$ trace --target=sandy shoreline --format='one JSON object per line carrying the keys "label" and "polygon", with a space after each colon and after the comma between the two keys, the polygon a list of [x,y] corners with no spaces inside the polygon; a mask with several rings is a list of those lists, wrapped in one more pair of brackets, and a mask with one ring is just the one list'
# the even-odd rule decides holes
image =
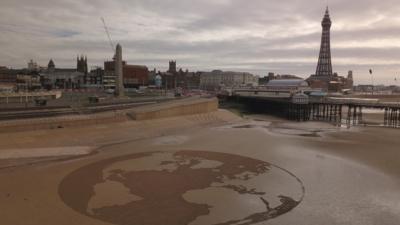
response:
{"label": "sandy shoreline", "polygon": [[[101,125],[95,125],[83,127],[49,130],[20,132],[0,133],[0,168],[5,166],[12,166],[14,162],[19,165],[25,160],[30,163],[34,158],[42,158],[46,161],[52,157],[58,158],[64,156],[82,156],[87,155],[94,151],[110,146],[121,143],[127,143],[145,139],[150,139],[164,136],[169,133],[177,132],[194,127],[200,128],[205,126],[222,124],[241,120],[240,118],[224,110],[212,113],[186,116],[182,119],[177,117],[147,121],[126,121],[122,123],[116,123]],[[33,160],[39,163],[40,159]]]}
{"label": "sandy shoreline", "polygon": [[[0,161],[0,165],[15,166],[10,169],[0,170],[0,180],[5,181],[0,188],[0,221],[4,224],[25,225],[27,220],[32,224],[111,224],[75,212],[61,201],[58,192],[58,186],[65,176],[78,169],[95,162],[125,155],[142,152],[187,150],[198,151],[221,152],[263,160],[283,168],[296,175],[304,184],[306,193],[304,201],[292,211],[268,222],[268,224],[363,224],[396,224],[400,219],[400,212],[398,191],[400,187],[400,151],[398,151],[400,130],[387,128],[355,127],[350,129],[340,128],[324,123],[309,122],[297,123],[262,115],[255,115],[245,118],[241,118],[224,109],[217,112],[147,121],[131,121],[127,122],[76,128],[0,134]],[[64,154],[62,160],[50,161],[57,153]],[[220,213],[211,215],[229,216],[222,206]],[[23,159],[3,159],[7,158],[28,157]],[[94,150],[96,154],[84,155]],[[19,149],[14,154],[12,149]]]}

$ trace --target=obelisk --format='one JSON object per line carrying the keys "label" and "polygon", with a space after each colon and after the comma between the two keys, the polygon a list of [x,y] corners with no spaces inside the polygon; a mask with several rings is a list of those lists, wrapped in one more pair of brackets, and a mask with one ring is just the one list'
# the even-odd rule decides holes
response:
{"label": "obelisk", "polygon": [[117,44],[115,58],[115,68],[116,84],[115,95],[119,97],[123,97],[124,95],[123,76],[123,72],[122,53],[122,48],[120,44]]}

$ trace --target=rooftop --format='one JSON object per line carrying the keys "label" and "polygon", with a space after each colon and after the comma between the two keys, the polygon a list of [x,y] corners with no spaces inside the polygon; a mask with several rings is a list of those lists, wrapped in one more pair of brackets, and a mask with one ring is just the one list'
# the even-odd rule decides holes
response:
{"label": "rooftop", "polygon": [[308,83],[305,81],[301,79],[278,79],[276,80],[272,80],[267,83],[267,86],[289,86],[304,87],[308,87]]}

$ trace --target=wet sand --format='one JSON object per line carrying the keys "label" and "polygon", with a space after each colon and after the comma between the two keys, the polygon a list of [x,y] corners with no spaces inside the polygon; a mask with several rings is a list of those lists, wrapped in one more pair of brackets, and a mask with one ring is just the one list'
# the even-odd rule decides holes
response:
{"label": "wet sand", "polygon": [[[138,122],[132,121],[123,123],[92,126],[83,128],[73,128],[34,132],[0,134],[0,155],[12,149],[19,149],[19,156],[25,152],[28,158],[20,159],[3,157],[0,161],[0,181],[0,224],[20,225],[73,224],[112,224],[103,220],[97,219],[74,210],[65,203],[59,193],[59,185],[67,176],[85,166],[113,158],[139,153],[145,153],[157,151],[170,152],[185,150],[227,153],[252,158],[270,163],[293,174],[304,184],[305,196],[301,203],[291,210],[273,219],[257,224],[358,224],[362,225],[387,224],[396,225],[400,219],[400,130],[387,128],[359,127],[348,129],[335,127],[325,123],[294,123],[272,117],[260,115],[247,118],[240,118],[227,111],[221,110],[214,113]],[[242,198],[238,198],[226,207],[209,208],[211,217],[233,219],[232,212],[252,202]],[[72,152],[59,158],[42,150],[36,159],[32,154],[40,148],[72,149],[80,146],[86,146],[94,149],[91,154],[78,156]],[[117,203],[122,205],[129,199],[133,202],[142,199],[117,184],[112,183],[105,186],[98,186],[93,191],[102,192],[113,189],[118,190],[125,194],[125,198],[116,198]],[[189,192],[187,198],[195,201],[208,200],[202,197],[203,193]],[[95,198],[91,204],[107,206],[108,198]],[[232,198],[211,188],[208,193],[227,199]],[[82,187],[78,184],[69,188],[78,193],[82,191]],[[87,174],[82,173],[82,181],[88,180],[90,176],[89,170]],[[192,224],[200,224],[210,219],[200,218]],[[78,196],[70,197],[70,201],[82,201]],[[214,205],[223,202],[214,199]],[[139,220],[130,224],[142,224]],[[219,164],[204,164],[218,167]],[[272,177],[272,182],[279,179]]]}

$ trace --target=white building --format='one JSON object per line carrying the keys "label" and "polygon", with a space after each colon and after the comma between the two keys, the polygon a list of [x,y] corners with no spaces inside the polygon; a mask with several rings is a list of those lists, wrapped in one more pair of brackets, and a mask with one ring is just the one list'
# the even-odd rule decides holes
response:
{"label": "white building", "polygon": [[84,83],[84,73],[76,71],[76,69],[56,69],[53,71],[47,71],[46,73],[42,73],[43,78],[46,80],[46,84],[52,87],[52,88],[67,89],[77,89],[81,88]]}
{"label": "white building", "polygon": [[45,86],[48,88],[69,89],[77,89],[81,88],[84,83],[85,78],[85,74],[81,72],[78,72],[77,69],[62,69],[56,68],[56,67],[53,60],[51,59],[48,64],[48,66],[47,70],[43,71],[41,75],[44,79]]}
{"label": "white building", "polygon": [[272,80],[270,81],[264,86],[263,87],[269,90],[274,90],[278,91],[283,90],[288,90],[296,92],[308,90],[310,90],[310,88],[308,84],[305,80],[301,79],[282,79],[280,80]]}
{"label": "white building", "polygon": [[226,72],[219,70],[215,70],[211,72],[202,73],[200,76],[200,88],[206,90],[216,90],[222,88],[231,88],[245,86],[258,86],[258,77],[253,75],[249,73],[242,72],[238,72],[226,71]]}
{"label": "white building", "polygon": [[31,71],[38,71],[39,69],[39,68],[38,64],[31,59],[28,63],[28,70]]}

